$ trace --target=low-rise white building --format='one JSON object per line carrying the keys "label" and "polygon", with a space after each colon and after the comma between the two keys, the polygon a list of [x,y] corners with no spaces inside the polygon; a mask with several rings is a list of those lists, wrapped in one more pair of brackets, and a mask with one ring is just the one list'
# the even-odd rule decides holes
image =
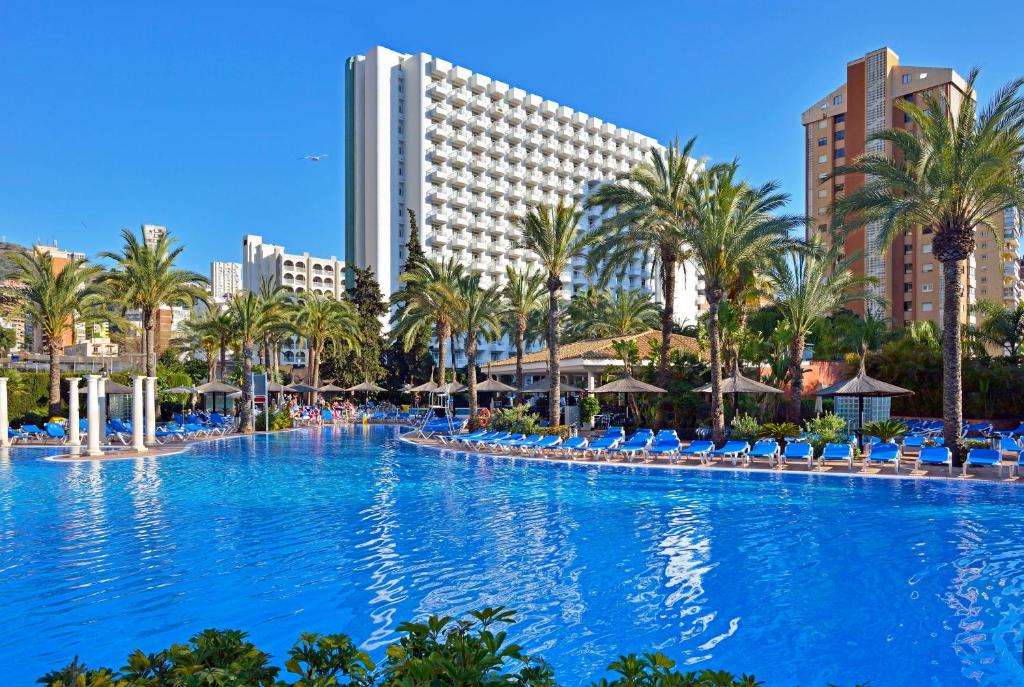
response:
{"label": "low-rise white building", "polygon": [[[373,268],[386,298],[397,289],[409,234],[407,210],[412,208],[420,222],[420,236],[426,256],[435,260],[456,259],[481,276],[483,286],[503,283],[507,266],[523,269],[539,266],[536,255],[518,245],[521,233],[512,220],[539,205],[553,206],[560,201],[581,203],[598,184],[616,177],[662,148],[656,140],[424,53],[402,54],[379,46],[348,60],[346,67],[345,249],[350,263]],[[678,271],[675,310],[679,323],[696,322],[702,285],[693,266]],[[608,287],[649,290],[662,299],[652,256],[638,255]],[[563,276],[566,298],[587,285],[584,259],[577,259]],[[505,340],[481,346],[478,363],[509,356],[511,345]],[[586,213],[581,221],[586,231],[598,226],[597,213]]]}

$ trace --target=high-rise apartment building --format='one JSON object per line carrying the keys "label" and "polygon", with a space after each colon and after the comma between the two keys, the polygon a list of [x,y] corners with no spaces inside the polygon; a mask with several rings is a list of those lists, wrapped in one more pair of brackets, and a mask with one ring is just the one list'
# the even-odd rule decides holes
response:
{"label": "high-rise apartment building", "polygon": [[214,303],[223,303],[231,298],[242,289],[242,264],[237,262],[230,262],[212,261],[210,269],[211,296]]}
{"label": "high-rise apartment building", "polygon": [[141,228],[145,245],[150,248],[155,247],[162,237],[166,236],[167,232],[167,228],[163,226],[146,224],[143,224]]}
{"label": "high-rise apartment building", "polygon": [[[966,96],[966,81],[952,68],[901,66],[898,55],[886,47],[847,63],[845,82],[804,113],[806,176],[806,212],[813,220],[807,231],[827,237],[831,220],[830,207],[835,198],[863,186],[863,175],[832,175],[840,167],[866,152],[892,154],[891,145],[867,138],[885,128],[915,128],[911,120],[895,104],[902,99],[920,105],[926,92],[935,94],[956,111]],[[886,300],[885,313],[897,325],[919,320],[942,322],[942,265],[931,255],[932,228],[916,227],[883,251],[876,241],[880,226],[871,223],[852,232],[846,239],[845,255],[861,254],[853,269],[878,279],[877,294]],[[1020,299],[1020,281],[1011,277],[1016,273],[1019,223],[1015,212],[995,220],[995,236],[979,231],[977,252],[968,262],[964,283],[966,297],[961,315],[964,322],[974,322],[972,308],[978,297]]]}
{"label": "high-rise apartment building", "polygon": [[[533,253],[516,245],[522,234],[511,221],[532,207],[582,201],[595,185],[631,168],[660,146],[655,140],[424,53],[401,54],[379,46],[349,60],[346,69],[346,257],[353,264],[372,267],[386,296],[396,291],[409,235],[407,209],[412,209],[418,218],[424,251],[432,260],[456,259],[481,276],[484,286],[503,282],[508,265],[522,269],[538,265]],[[651,256],[638,255],[609,286],[649,290],[661,298]],[[679,269],[675,310],[679,322],[696,321],[700,285],[695,268]],[[576,260],[563,276],[566,296],[587,285],[583,259]],[[479,362],[505,358],[511,353],[508,341],[481,346]],[[582,220],[586,230],[596,225],[600,217],[589,212]]]}

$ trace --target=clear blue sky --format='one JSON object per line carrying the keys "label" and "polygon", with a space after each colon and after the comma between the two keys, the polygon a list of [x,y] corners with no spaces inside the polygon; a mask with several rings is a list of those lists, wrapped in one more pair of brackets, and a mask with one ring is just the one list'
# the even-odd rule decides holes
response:
{"label": "clear blue sky", "polygon": [[[1007,0],[962,4],[945,0],[843,3],[743,2],[471,2],[116,2],[84,3],[5,0],[0,11],[0,235],[17,242],[51,241],[90,254],[117,247],[119,228],[164,223],[187,245],[186,264],[205,273],[210,259],[240,260],[242,235],[256,232],[293,250],[342,256],[343,66],[346,58],[379,44],[404,52],[424,51],[661,140],[697,135],[699,154],[722,160],[738,156],[749,179],[779,178],[799,211],[803,201],[801,112],[843,80],[846,61],[887,44],[908,64],[953,67],[965,74],[973,64],[983,68],[980,97],[1024,70],[1019,44],[1024,3]],[[327,152],[320,164],[296,161],[297,156]]]}

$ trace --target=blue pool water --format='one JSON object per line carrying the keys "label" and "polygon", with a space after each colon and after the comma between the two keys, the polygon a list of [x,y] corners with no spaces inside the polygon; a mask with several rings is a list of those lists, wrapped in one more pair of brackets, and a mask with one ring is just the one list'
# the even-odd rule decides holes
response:
{"label": "blue pool water", "polygon": [[1022,487],[792,475],[592,467],[485,458],[413,448],[398,442],[390,428],[333,428],[197,446],[182,456],[146,460],[64,464],[41,460],[39,450],[13,450],[0,464],[0,684],[24,685],[77,654],[88,663],[119,665],[133,647],[154,651],[208,626],[248,629],[257,644],[280,657],[302,631],[347,632],[379,657],[399,621],[431,613],[459,614],[486,605],[504,604],[522,611],[513,638],[554,664],[564,684],[585,683],[622,651],[660,650],[684,663],[755,674],[773,687],[871,681],[872,685],[1021,685],[1021,609],[1024,598],[1024,496]]}

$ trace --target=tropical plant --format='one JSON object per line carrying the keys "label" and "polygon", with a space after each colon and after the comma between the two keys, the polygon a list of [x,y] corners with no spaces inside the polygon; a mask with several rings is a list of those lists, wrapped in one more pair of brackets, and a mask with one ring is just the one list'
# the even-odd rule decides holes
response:
{"label": "tropical plant", "polygon": [[582,423],[589,423],[600,413],[601,409],[600,403],[595,395],[589,394],[580,401],[580,418]]}
{"label": "tropical plant", "polygon": [[596,314],[605,310],[610,297],[606,288],[589,283],[586,287],[576,290],[564,310],[562,317],[562,340],[566,342],[573,342],[596,337],[593,331],[593,326],[596,320]]}
{"label": "tropical plant", "polygon": [[732,428],[730,435],[731,439],[750,442],[760,437],[761,426],[754,416],[744,413],[738,413],[731,422]]}
{"label": "tropical plant", "polygon": [[548,374],[550,379],[549,406],[549,421],[552,426],[560,425],[560,365],[558,354],[560,339],[560,297],[563,284],[562,275],[571,265],[574,258],[586,257],[590,249],[598,243],[599,234],[595,232],[583,232],[579,224],[583,212],[577,207],[560,200],[555,208],[544,206],[532,209],[525,217],[516,218],[515,223],[523,231],[520,246],[532,251],[537,257],[541,265],[548,293],[547,343],[549,354]]}
{"label": "tropical plant", "polygon": [[728,290],[735,287],[751,269],[751,265],[762,264],[767,257],[777,257],[795,245],[788,231],[804,224],[804,217],[774,214],[788,202],[788,195],[778,191],[778,184],[773,181],[756,188],[738,179],[738,165],[733,163],[716,167],[699,174],[688,190],[693,221],[686,224],[682,236],[689,247],[692,258],[704,276],[708,313],[710,355],[711,359],[711,412],[714,441],[721,441],[724,437],[724,421],[722,387],[722,343],[719,330],[719,308]]}
{"label": "tropical plant", "polygon": [[545,287],[543,275],[530,269],[524,272],[508,266],[506,272],[506,282],[501,291],[504,307],[502,315],[507,327],[513,332],[513,338],[516,351],[516,381],[517,391],[516,400],[522,403],[524,386],[523,359],[525,350],[527,330],[530,318],[539,312]]}
{"label": "tropical plant", "polygon": [[[313,292],[302,294],[295,318],[295,326],[307,342],[308,349],[309,383],[314,387],[320,387],[320,365],[325,346],[330,341],[339,342],[358,350],[360,342],[359,321],[358,315],[350,303]],[[263,302],[273,302],[273,295]]]}
{"label": "tropical plant", "polygon": [[784,442],[788,438],[798,437],[800,434],[800,426],[791,422],[782,422],[780,423],[766,423],[761,426],[758,431],[758,436],[762,438],[769,438],[774,439],[780,443]]}
{"label": "tropical plant", "polygon": [[17,345],[17,331],[11,328],[0,327],[0,357],[7,357],[12,349]]}
{"label": "tropical plant", "polygon": [[[670,348],[674,311],[676,269],[687,259],[689,247],[685,235],[692,215],[689,203],[692,199],[691,188],[695,178],[694,170],[702,163],[691,156],[697,140],[691,137],[682,147],[677,140],[665,150],[652,149],[649,161],[636,165],[613,182],[602,184],[587,202],[588,207],[598,208],[611,214],[602,222],[601,231],[610,231],[600,255],[613,265],[625,264],[639,253],[652,256],[657,266],[664,306],[661,311],[661,345],[658,384],[664,387],[669,381],[668,353]],[[659,405],[658,424],[663,424],[667,401]]]}
{"label": "tropical plant", "polygon": [[983,300],[976,303],[975,310],[982,319],[981,323],[976,327],[975,332],[983,341],[996,347],[1002,352],[1009,357],[1010,361],[1016,363],[1020,361],[1022,345],[1024,345],[1024,303],[1019,303],[1012,305],[1005,305],[991,301]]}
{"label": "tropical plant", "polygon": [[144,338],[144,361],[147,376],[155,376],[157,359],[155,344],[156,314],[161,306],[193,305],[197,302],[207,302],[206,285],[209,281],[198,273],[176,267],[176,263],[184,249],[166,232],[151,246],[127,228],[121,232],[124,244],[120,253],[104,252],[99,255],[114,262],[113,268],[101,275],[101,281],[107,285],[111,293],[125,308],[135,308],[140,311]]}
{"label": "tropical plant", "polygon": [[846,419],[834,413],[824,413],[808,420],[804,424],[804,428],[810,442],[815,451],[819,455],[827,443],[849,443],[850,437]]}
{"label": "tropical plant", "polygon": [[908,432],[909,429],[906,423],[900,420],[890,418],[885,420],[866,422],[862,428],[862,434],[866,436],[873,436],[878,438],[881,442],[888,443]]}
{"label": "tropical plant", "polygon": [[198,351],[202,351],[206,367],[207,380],[212,381],[216,378],[217,351],[221,341],[210,325],[211,320],[215,317],[213,311],[208,310],[201,316],[196,316],[194,312],[192,318],[183,323],[181,331],[174,341],[175,345],[194,353]]}
{"label": "tropical plant", "polygon": [[588,328],[590,337],[603,338],[636,334],[656,328],[663,309],[656,304],[652,293],[648,291],[627,289],[620,288],[603,300],[598,309],[589,314]]}
{"label": "tropical plant", "polygon": [[255,345],[267,330],[279,324],[284,314],[284,304],[285,292],[282,287],[273,292],[267,301],[258,294],[249,291],[237,293],[229,303],[227,311],[230,315],[234,331],[241,342],[243,362],[242,375],[242,391],[239,428],[239,433],[250,433],[254,431],[252,406],[253,400],[252,374]]}
{"label": "tropical plant", "polygon": [[457,283],[456,298],[456,326],[465,334],[465,350],[467,358],[467,379],[470,417],[476,417],[478,408],[477,383],[477,358],[478,342],[481,337],[489,341],[498,337],[501,329],[500,322],[502,312],[501,293],[499,286],[482,287],[478,275],[463,276]]}
{"label": "tropical plant", "polygon": [[396,340],[401,341],[405,350],[409,350],[424,330],[433,329],[438,345],[439,384],[446,383],[446,344],[452,335],[455,323],[455,306],[458,284],[464,273],[464,267],[453,257],[441,262],[428,260],[413,270],[400,275],[399,280],[404,286],[401,291],[392,296],[392,304],[404,303],[404,309],[396,313],[397,319],[394,334]]}
{"label": "tropical plant", "polygon": [[509,408],[496,408],[493,414],[490,425],[494,430],[508,432],[516,434],[535,434],[539,424],[539,417],[530,411],[529,407],[524,404],[519,404]]}
{"label": "tropical plant", "polygon": [[25,312],[42,335],[42,341],[49,358],[49,411],[51,415],[59,415],[61,407],[60,378],[60,356],[63,352],[65,336],[73,334],[76,323],[91,324],[105,319],[108,297],[97,281],[100,269],[81,258],[72,257],[60,267],[56,265],[51,255],[41,251],[33,251],[28,255],[13,253],[9,256],[19,270],[13,277],[24,284],[21,290]]}
{"label": "tropical plant", "polygon": [[843,245],[838,242],[823,246],[817,239],[812,239],[809,244],[789,253],[788,259],[774,261],[769,273],[772,285],[774,304],[789,326],[791,339],[789,362],[789,378],[791,387],[789,417],[792,422],[800,423],[803,386],[803,362],[806,339],[816,322],[852,300],[866,298],[866,286],[875,280],[856,274],[852,268],[861,255],[842,257]]}
{"label": "tropical plant", "polygon": [[979,73],[975,68],[969,76],[962,97],[951,103],[937,88],[925,93],[921,105],[899,98],[895,104],[909,119],[912,127],[887,129],[871,135],[868,140],[891,146],[893,153],[866,153],[834,173],[864,175],[865,184],[833,203],[833,225],[843,229],[866,225],[877,226],[877,244],[867,249],[883,251],[907,232],[919,226],[933,233],[932,253],[942,265],[943,289],[942,321],[944,358],[943,381],[944,440],[958,463],[961,456],[957,442],[962,421],[962,361],[961,324],[966,262],[975,249],[977,232],[993,230],[994,221],[1007,209],[1024,206],[1024,79],[1018,79],[998,90],[987,107],[977,113],[975,83]]}

